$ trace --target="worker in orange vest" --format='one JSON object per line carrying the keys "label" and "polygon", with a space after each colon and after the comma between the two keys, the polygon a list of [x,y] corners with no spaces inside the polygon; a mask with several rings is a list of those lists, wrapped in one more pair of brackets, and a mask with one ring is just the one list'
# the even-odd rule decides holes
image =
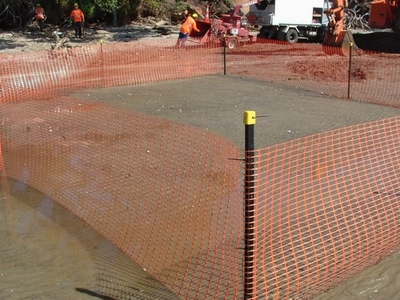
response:
{"label": "worker in orange vest", "polygon": [[197,28],[195,19],[199,17],[198,16],[195,12],[191,15],[187,13],[187,11],[184,12],[188,14],[187,15],[186,19],[181,26],[180,31],[176,45],[176,47],[186,46],[185,45],[185,44],[192,30],[196,30],[194,31],[199,32],[201,31]]}
{"label": "worker in orange vest", "polygon": [[35,20],[39,26],[41,32],[42,31],[44,30],[45,12],[43,8],[40,4],[37,4],[37,6],[35,10]]}
{"label": "worker in orange vest", "polygon": [[85,20],[83,11],[80,9],[77,3],[74,4],[74,8],[71,12],[70,17],[74,25],[75,31],[75,37],[83,38],[82,37],[82,31],[83,25]]}

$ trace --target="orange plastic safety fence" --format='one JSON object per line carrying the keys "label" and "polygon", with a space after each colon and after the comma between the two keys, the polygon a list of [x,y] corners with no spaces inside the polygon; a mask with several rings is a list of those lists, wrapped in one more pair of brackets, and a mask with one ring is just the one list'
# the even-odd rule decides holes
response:
{"label": "orange plastic safety fence", "polygon": [[7,175],[32,186],[64,206],[121,249],[143,267],[144,272],[148,272],[182,299],[205,299],[210,297],[235,299],[240,292],[240,286],[231,283],[240,282],[242,222],[241,164],[235,158],[240,158],[240,149],[231,142],[208,131],[133,112],[92,103],[83,103],[76,99],[61,97],[57,100],[31,101],[2,105],[1,115],[4,122],[2,128],[2,144]]}
{"label": "orange plastic safety fence", "polygon": [[254,156],[256,177],[255,208],[255,269],[256,299],[309,299],[338,284],[369,266],[373,265],[391,253],[399,249],[399,214],[400,180],[398,176],[400,169],[400,140],[399,136],[400,118],[394,118],[359,125],[314,135],[256,151]]}
{"label": "orange plastic safety fence", "polygon": [[215,74],[221,74],[223,70],[221,48],[213,47],[190,47],[179,49],[172,47],[149,42],[147,43],[119,43],[105,45],[101,44],[92,47],[76,48],[66,51],[55,51],[28,53],[23,55],[9,54],[1,55],[0,64],[0,80],[1,84],[0,97],[2,103],[18,100],[37,99],[50,99],[59,94],[85,89],[101,88],[124,85],[140,85],[151,82]]}
{"label": "orange plastic safety fence", "polygon": [[[137,85],[151,82],[222,73],[224,67],[221,47],[210,46],[176,49],[172,46],[149,43],[100,44],[87,48],[20,55],[0,55],[0,107],[2,160],[8,176],[29,184],[57,201],[111,241],[182,299],[238,299],[243,297],[243,186],[240,151],[236,145],[205,130],[62,95],[81,90],[126,85]],[[259,174],[256,181],[256,299],[272,299],[309,298],[337,284],[399,248],[394,238],[398,233],[397,225],[398,169],[398,117],[319,134],[257,151],[255,157]],[[374,53],[365,53],[349,58],[338,53],[314,44],[290,44],[274,42],[252,44],[227,51],[227,73],[281,83],[339,97],[394,106],[398,106],[398,92],[394,77],[399,68],[394,56],[388,55],[390,68],[381,68],[378,62],[382,55]]]}
{"label": "orange plastic safety fence", "polygon": [[237,48],[229,51],[227,57],[227,74],[238,75],[271,82],[276,82],[335,97],[396,107],[400,106],[399,98],[400,88],[398,84],[397,75],[400,71],[399,54],[388,54],[357,50],[352,50],[351,56],[340,48],[324,46],[314,43],[302,43],[290,44],[286,42],[265,39],[261,39],[258,43]]}

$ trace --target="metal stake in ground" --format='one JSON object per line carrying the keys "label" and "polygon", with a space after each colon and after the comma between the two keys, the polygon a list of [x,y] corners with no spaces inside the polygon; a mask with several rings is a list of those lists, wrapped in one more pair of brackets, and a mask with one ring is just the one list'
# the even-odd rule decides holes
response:
{"label": "metal stake in ground", "polygon": [[352,53],[353,43],[350,43],[349,57],[349,61],[348,76],[348,84],[347,99],[350,99],[350,92],[351,82],[350,84],[351,76],[352,59]]}
{"label": "metal stake in ground", "polygon": [[223,61],[224,71],[224,75],[226,75],[226,38],[224,34],[222,41],[223,45]]}
{"label": "metal stake in ground", "polygon": [[255,276],[254,271],[255,267],[254,262],[255,226],[255,206],[254,191],[255,193],[254,185],[255,175],[254,152],[254,126],[256,122],[256,115],[255,111],[244,111],[245,137],[245,204],[245,234],[244,238],[245,242],[244,263],[244,299],[254,299],[255,293]]}

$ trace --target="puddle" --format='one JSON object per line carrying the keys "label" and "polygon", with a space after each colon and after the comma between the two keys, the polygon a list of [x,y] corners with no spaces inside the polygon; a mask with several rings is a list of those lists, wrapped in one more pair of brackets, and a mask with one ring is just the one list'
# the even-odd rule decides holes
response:
{"label": "puddle", "polygon": [[74,215],[45,195],[21,182],[3,178],[0,187],[0,299],[142,299],[177,299],[174,295],[162,285],[148,274],[137,264],[107,240],[93,230]]}

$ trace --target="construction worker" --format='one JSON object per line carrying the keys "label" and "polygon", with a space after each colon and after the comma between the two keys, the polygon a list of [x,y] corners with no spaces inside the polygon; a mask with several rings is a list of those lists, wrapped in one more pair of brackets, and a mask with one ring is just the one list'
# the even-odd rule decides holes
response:
{"label": "construction worker", "polygon": [[74,8],[71,12],[70,17],[73,23],[75,31],[75,37],[83,38],[82,37],[82,32],[84,21],[85,21],[83,12],[79,7],[77,3],[74,4]]}
{"label": "construction worker", "polygon": [[193,13],[192,15],[188,14],[186,19],[181,26],[180,31],[176,45],[176,47],[186,46],[185,45],[185,44],[192,30],[197,31],[195,32],[199,32],[201,31],[197,28],[195,19],[199,18],[198,17],[197,13]]}
{"label": "construction worker", "polygon": [[40,4],[37,4],[35,11],[35,20],[39,26],[40,30],[40,31],[44,31],[44,30],[45,12],[43,8]]}

